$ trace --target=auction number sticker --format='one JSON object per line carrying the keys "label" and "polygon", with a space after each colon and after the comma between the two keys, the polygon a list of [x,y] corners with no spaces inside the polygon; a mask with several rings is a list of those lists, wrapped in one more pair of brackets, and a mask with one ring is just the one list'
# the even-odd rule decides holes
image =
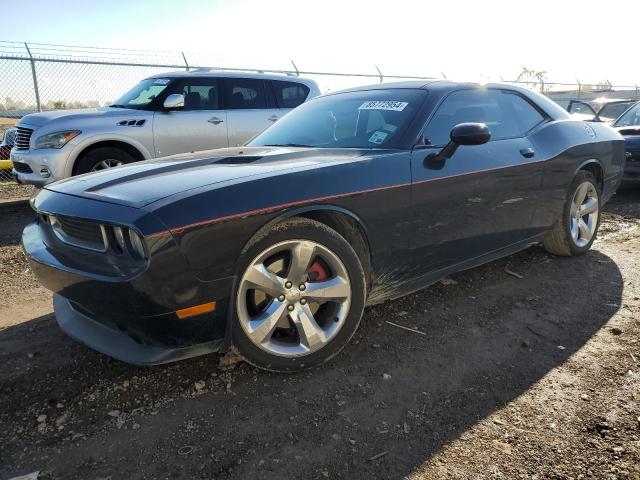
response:
{"label": "auction number sticker", "polygon": [[158,85],[165,85],[169,84],[170,80],[171,79],[164,79],[160,78],[154,80],[153,84]]}
{"label": "auction number sticker", "polygon": [[408,102],[394,101],[366,101],[358,108],[361,110],[378,110],[399,111],[403,111],[408,104]]}

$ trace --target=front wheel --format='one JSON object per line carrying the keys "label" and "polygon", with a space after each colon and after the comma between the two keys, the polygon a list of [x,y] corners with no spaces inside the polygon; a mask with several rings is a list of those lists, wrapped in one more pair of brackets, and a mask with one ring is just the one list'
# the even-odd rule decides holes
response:
{"label": "front wheel", "polygon": [[236,291],[233,333],[234,343],[240,352],[251,364],[264,369],[283,372],[299,370],[325,362],[340,351],[356,331],[364,308],[366,292],[365,276],[358,256],[349,243],[334,230],[321,223],[309,219],[295,218],[277,225],[265,235],[260,235],[242,256]]}
{"label": "front wheel", "polygon": [[82,156],[77,162],[74,168],[74,175],[103,170],[130,163],[135,161],[135,158],[125,151],[118,148],[108,147],[100,147],[92,150]]}
{"label": "front wheel", "polygon": [[564,256],[571,256],[583,254],[589,249],[595,240],[600,220],[600,194],[597,180],[591,172],[580,170],[574,179],[569,189],[562,217],[547,234],[544,239],[544,247],[551,253]]}

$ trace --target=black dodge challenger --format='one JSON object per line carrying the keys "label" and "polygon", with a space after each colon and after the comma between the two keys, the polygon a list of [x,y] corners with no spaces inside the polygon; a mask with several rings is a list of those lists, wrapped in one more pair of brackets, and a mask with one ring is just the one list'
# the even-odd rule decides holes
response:
{"label": "black dodge challenger", "polygon": [[598,229],[600,209],[620,184],[624,165],[624,141],[610,126],[574,120],[554,102],[526,89],[500,84],[484,85],[445,82],[384,84],[325,95],[300,106],[245,146],[151,160],[65,180],[47,186],[31,201],[38,217],[23,232],[23,246],[42,285],[55,292],[54,303],[58,324],[68,334],[100,352],[131,363],[156,364],[229,348],[233,344],[251,364],[274,371],[291,371],[320,364],[339,352],[357,329],[365,306],[405,295],[432,284],[442,277],[513,253],[540,241],[554,255],[580,255],[590,248]]}

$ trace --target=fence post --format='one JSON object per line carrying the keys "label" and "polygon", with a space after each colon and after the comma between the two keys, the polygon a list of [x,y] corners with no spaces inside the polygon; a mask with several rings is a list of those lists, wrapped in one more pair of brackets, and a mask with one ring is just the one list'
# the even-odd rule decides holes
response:
{"label": "fence post", "polygon": [[27,43],[25,42],[24,44],[30,59],[34,89],[36,99],[36,103],[37,111],[41,113],[41,105],[38,85],[36,69],[35,64],[35,60],[31,52]]}
{"label": "fence post", "polygon": [[186,71],[189,71],[190,69],[188,62],[184,53],[185,52],[181,52],[186,68]]}
{"label": "fence post", "polygon": [[581,97],[581,84],[579,80],[577,78],[576,81],[578,85],[578,99],[582,98]]}
{"label": "fence post", "polygon": [[383,75],[381,71],[378,67],[379,66],[375,65],[376,70],[377,70],[379,75],[380,83],[383,83]]}
{"label": "fence post", "polygon": [[290,59],[290,61],[292,64],[295,70],[295,75],[299,77],[299,72],[298,68],[294,62],[293,59]]}

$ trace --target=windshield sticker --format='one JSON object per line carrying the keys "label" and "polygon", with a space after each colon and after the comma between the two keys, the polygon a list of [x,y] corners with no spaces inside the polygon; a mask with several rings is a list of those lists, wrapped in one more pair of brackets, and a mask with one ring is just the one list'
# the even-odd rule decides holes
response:
{"label": "windshield sticker", "polygon": [[371,137],[370,136],[369,141],[370,143],[379,144],[383,143],[386,138],[387,138],[388,134],[388,133],[381,131],[375,131]]}
{"label": "windshield sticker", "polygon": [[155,85],[167,85],[170,81],[170,79],[165,79],[159,78],[161,79],[155,79],[153,83]]}
{"label": "windshield sticker", "polygon": [[367,101],[362,104],[359,108],[361,110],[378,110],[399,111],[403,111],[408,104],[408,102],[392,101]]}

